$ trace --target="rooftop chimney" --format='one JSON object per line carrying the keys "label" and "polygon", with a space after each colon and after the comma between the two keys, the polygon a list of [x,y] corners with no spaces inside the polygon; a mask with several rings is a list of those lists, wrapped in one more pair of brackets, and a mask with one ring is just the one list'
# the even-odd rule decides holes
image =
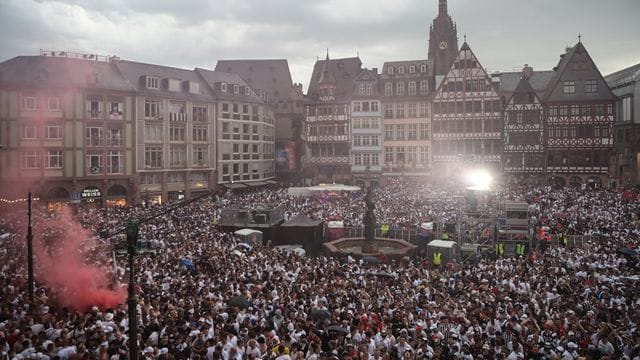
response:
{"label": "rooftop chimney", "polygon": [[533,69],[529,64],[525,64],[523,69],[522,72],[522,77],[528,79],[529,79],[532,77],[533,73]]}

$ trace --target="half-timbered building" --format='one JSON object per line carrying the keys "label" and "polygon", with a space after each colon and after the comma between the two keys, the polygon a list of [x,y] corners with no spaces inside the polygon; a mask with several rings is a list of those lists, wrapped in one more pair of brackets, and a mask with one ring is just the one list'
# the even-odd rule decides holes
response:
{"label": "half-timbered building", "polygon": [[570,48],[562,55],[558,66],[554,68],[555,74],[548,87],[543,100],[545,117],[546,161],[547,175],[550,181],[559,185],[573,185],[588,184],[598,188],[608,179],[609,161],[613,148],[613,126],[615,117],[614,106],[616,98],[610,89],[582,43],[578,42],[574,47]]}
{"label": "half-timbered building", "polygon": [[462,46],[452,66],[439,85],[434,96],[432,108],[433,112],[433,136],[432,140],[434,171],[445,170],[457,170],[465,167],[479,165],[497,171],[501,166],[502,138],[502,103],[498,94],[486,72],[482,67],[466,41]]}
{"label": "half-timbered building", "polygon": [[542,105],[525,72],[506,104],[503,119],[504,146],[503,151],[503,168],[505,173],[512,176],[525,175],[534,175],[528,177],[528,182],[544,176],[544,121]]}
{"label": "half-timbered building", "polygon": [[316,62],[310,83],[305,106],[306,111],[303,138],[305,145],[305,149],[303,175],[304,181],[310,184],[324,181],[341,182],[351,182],[351,163],[350,159],[351,141],[350,135],[351,101],[355,77],[362,71],[360,58],[329,59],[328,53],[325,60]]}

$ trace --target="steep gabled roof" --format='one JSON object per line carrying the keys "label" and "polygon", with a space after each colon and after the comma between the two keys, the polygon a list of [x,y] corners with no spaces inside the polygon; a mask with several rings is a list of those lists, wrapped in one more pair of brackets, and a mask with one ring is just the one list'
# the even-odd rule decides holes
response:
{"label": "steep gabled roof", "polygon": [[[556,72],[550,70],[548,71],[534,71],[531,77],[527,81],[536,93],[539,98],[543,97],[549,84]],[[500,80],[500,87],[499,91],[502,96],[509,98],[519,84],[522,76],[522,71],[517,72],[513,72],[501,73],[497,75]]]}
{"label": "steep gabled roof", "polygon": [[[373,95],[363,95],[365,97],[369,98],[379,96],[380,92],[378,87],[378,83],[380,76],[378,73],[366,68],[358,74],[354,80],[355,84],[362,83],[373,83]],[[353,97],[364,97],[361,95],[359,95],[359,90],[358,86],[354,86],[353,93]]]}
{"label": "steep gabled roof", "polygon": [[61,57],[39,56],[19,56],[0,63],[0,84],[4,87],[60,88],[101,89],[119,91],[134,91],[135,87],[125,79],[111,61],[99,61]]}
{"label": "steep gabled roof", "polygon": [[241,101],[258,103],[262,103],[264,101],[252,90],[249,96],[247,96],[242,92],[235,94],[231,91],[222,92],[219,87],[214,84],[220,83],[235,84],[242,86],[248,86],[238,74],[218,71],[213,71],[200,68],[196,68],[194,72],[200,76],[203,80],[207,87],[214,95],[218,99],[234,101]]}
{"label": "steep gabled roof", "polygon": [[288,100],[299,99],[299,94],[294,90],[289,66],[286,59],[247,59],[243,60],[219,60],[216,65],[215,71],[238,74],[248,85],[255,89],[266,91],[270,100]]}
{"label": "steep gabled roof", "polygon": [[[443,85],[449,77],[453,76],[452,72],[455,68],[455,63],[461,60],[464,51],[468,51],[471,53],[471,57],[476,63],[476,69],[482,73],[487,81],[492,84],[491,79],[484,68],[483,68],[478,59],[473,51],[469,46],[466,41],[465,41],[461,47],[449,70],[445,75],[438,85],[438,86],[434,94],[437,95],[441,90]],[[497,89],[495,89],[495,86],[492,86],[492,90],[497,93]],[[478,77],[475,74],[474,77]]]}
{"label": "steep gabled roof", "polygon": [[345,58],[326,60],[319,60],[315,63],[307,94],[308,100],[315,101],[319,98],[319,80],[326,62],[328,71],[335,74],[336,88],[335,97],[336,101],[349,101],[352,95],[355,77],[360,73],[362,63],[357,56],[352,58]]}
{"label": "steep gabled roof", "polygon": [[[557,67],[554,69],[555,73],[551,81],[543,98],[543,102],[552,101],[599,100],[611,100],[616,98],[610,89],[599,70],[588,53],[582,42],[579,42],[562,55]],[[597,93],[585,95],[583,89],[578,86],[578,82],[582,82],[586,80],[597,80]],[[576,89],[575,93],[569,94],[565,94],[563,90],[563,82],[572,80],[576,81]]]}
{"label": "steep gabled roof", "polygon": [[516,94],[534,94],[534,95],[539,103],[539,98],[535,90],[531,85],[528,78],[523,76],[518,83],[516,87],[511,95],[507,100],[507,103],[510,103],[513,98]]}
{"label": "steep gabled roof", "polygon": [[[138,94],[152,96],[160,96],[170,98],[186,100],[213,101],[213,94],[207,89],[206,84],[198,75],[195,71],[184,69],[158,65],[122,60],[113,60],[114,64],[123,76],[135,87]],[[161,80],[172,79],[183,81],[191,81],[199,84],[200,92],[199,94],[190,93],[182,90],[182,83],[179,91],[170,91],[165,86],[161,86],[157,89],[147,89],[145,82],[145,76],[154,76]]]}

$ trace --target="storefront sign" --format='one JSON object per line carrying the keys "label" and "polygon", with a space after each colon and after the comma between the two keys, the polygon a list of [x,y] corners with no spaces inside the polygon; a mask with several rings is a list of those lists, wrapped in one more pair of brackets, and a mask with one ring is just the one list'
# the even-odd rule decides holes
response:
{"label": "storefront sign", "polygon": [[82,191],[81,195],[83,199],[92,198],[98,198],[102,196],[100,190],[96,188],[86,188]]}

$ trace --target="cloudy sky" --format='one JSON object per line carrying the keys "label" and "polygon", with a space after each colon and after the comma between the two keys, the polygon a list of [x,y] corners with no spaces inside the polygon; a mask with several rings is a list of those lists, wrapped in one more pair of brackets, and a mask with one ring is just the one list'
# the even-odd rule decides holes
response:
{"label": "cloudy sky", "polygon": [[[332,58],[360,56],[364,67],[381,67],[384,61],[426,58],[428,26],[437,14],[437,0],[54,0],[0,0],[0,62],[18,55],[37,55],[40,49],[64,51],[92,52],[104,55],[117,55],[124,59],[187,68],[201,67],[213,68],[218,59],[263,58],[285,58],[289,61],[294,82],[308,83],[315,60],[324,56],[327,47]],[[461,42],[464,34],[483,66],[491,72],[520,70],[525,62],[540,70],[548,70],[557,64],[558,56],[566,46],[576,44],[580,32],[583,42],[604,75],[640,62],[640,20],[640,0],[449,0],[449,11],[457,25]]]}

